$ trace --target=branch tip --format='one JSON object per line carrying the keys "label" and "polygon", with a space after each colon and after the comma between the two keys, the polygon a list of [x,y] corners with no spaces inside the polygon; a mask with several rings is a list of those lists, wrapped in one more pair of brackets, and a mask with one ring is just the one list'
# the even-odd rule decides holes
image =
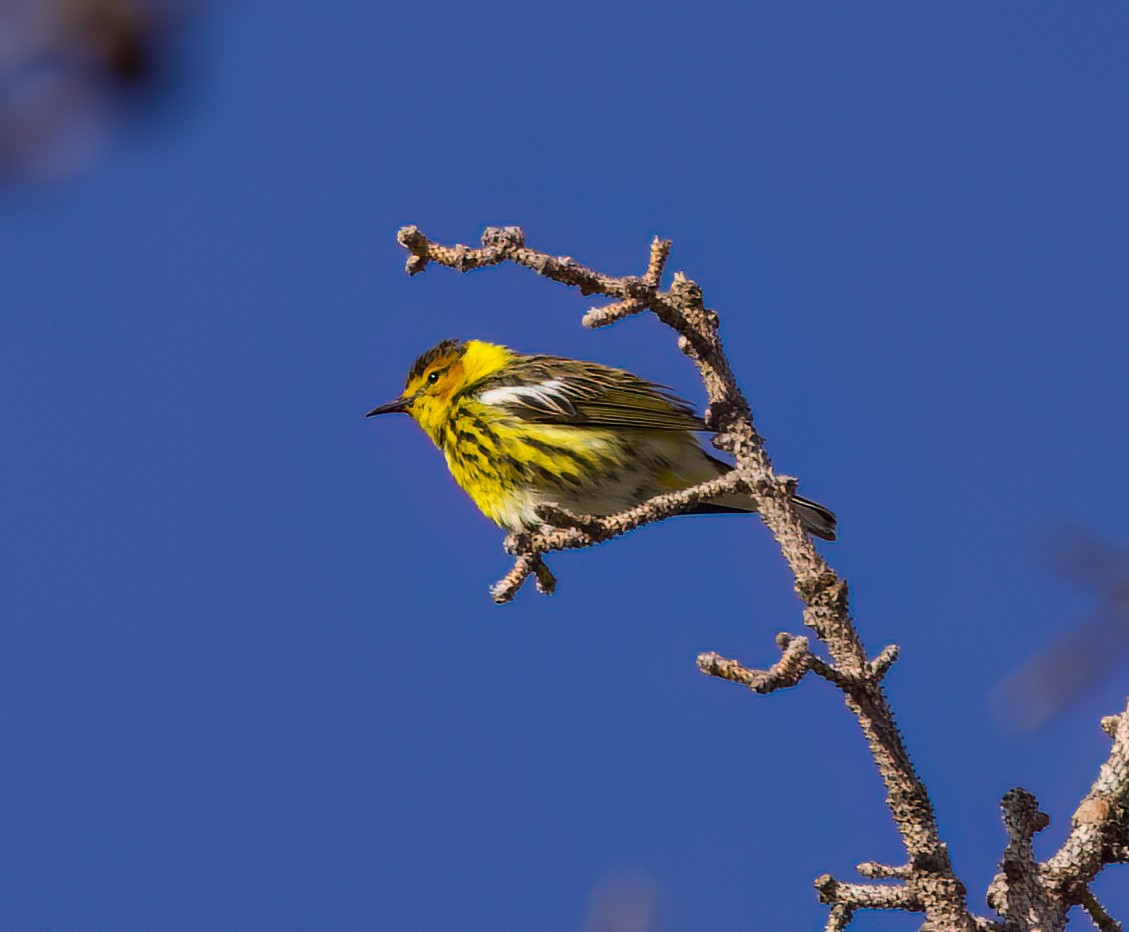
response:
{"label": "branch tip", "polygon": [[825,932],[840,932],[848,927],[853,917],[853,909],[845,904],[836,904],[830,911],[827,923],[825,927]]}
{"label": "branch tip", "polygon": [[506,604],[512,600],[530,575],[535,575],[538,590],[544,594],[551,594],[555,590],[556,580],[543,561],[539,553],[518,553],[513,567],[505,576],[491,587],[490,594],[496,604]]}
{"label": "branch tip", "polygon": [[881,651],[869,664],[869,669],[872,676],[880,681],[884,678],[893,664],[898,659],[900,648],[895,644],[890,644]]}
{"label": "branch tip", "polygon": [[551,595],[555,592],[557,581],[555,577],[544,562],[539,557],[534,566],[534,572],[536,579],[536,586],[539,592],[545,595]]}
{"label": "branch tip", "polygon": [[1050,819],[1047,814],[1039,810],[1036,798],[1028,791],[1019,786],[1008,791],[1002,799],[1000,804],[1004,814],[1005,825],[1011,838],[1015,841],[1029,846],[1034,835],[1043,830],[1049,825]]}
{"label": "branch tip", "polygon": [[400,228],[397,233],[397,239],[398,243],[407,249],[414,251],[420,248],[421,244],[426,244],[426,239],[416,225],[407,225]]}
{"label": "branch tip", "polygon": [[645,280],[652,288],[656,288],[660,285],[662,274],[672,246],[672,240],[664,240],[655,235],[650,248],[650,255]]}
{"label": "branch tip", "polygon": [[713,652],[699,654],[696,664],[703,673],[743,685],[759,694],[766,694],[777,690],[794,686],[800,681],[810,668],[813,660],[806,637],[794,637],[783,633],[777,637],[777,643],[782,649],[782,657],[767,670],[748,669],[737,661],[724,658]]}

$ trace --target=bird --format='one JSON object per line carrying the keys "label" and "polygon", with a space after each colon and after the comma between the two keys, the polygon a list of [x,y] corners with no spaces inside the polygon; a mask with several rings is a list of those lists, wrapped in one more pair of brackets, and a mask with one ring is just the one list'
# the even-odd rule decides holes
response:
{"label": "bird", "polygon": [[[727,474],[734,467],[708,454],[694,435],[709,430],[691,405],[668,389],[625,370],[559,356],[523,354],[501,345],[473,339],[442,341],[419,356],[410,368],[402,394],[366,413],[366,418],[393,413],[408,413],[444,455],[453,478],[487,517],[510,533],[535,530],[546,524],[538,509],[549,504],[578,514],[606,517],[660,494],[675,491]],[[825,540],[835,540],[836,516],[820,504],[795,495],[793,501],[806,531]],[[755,501],[748,495],[734,494],[686,513],[755,512]]]}

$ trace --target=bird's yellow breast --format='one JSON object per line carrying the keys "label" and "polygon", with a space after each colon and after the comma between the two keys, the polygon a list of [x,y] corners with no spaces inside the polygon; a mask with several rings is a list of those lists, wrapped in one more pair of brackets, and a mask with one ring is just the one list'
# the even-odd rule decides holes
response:
{"label": "bird's yellow breast", "polygon": [[584,491],[624,459],[618,436],[610,431],[531,423],[507,415],[470,397],[459,401],[438,441],[453,477],[487,516],[505,527],[516,527],[526,522],[514,517],[519,511],[529,519],[533,501],[554,500]]}

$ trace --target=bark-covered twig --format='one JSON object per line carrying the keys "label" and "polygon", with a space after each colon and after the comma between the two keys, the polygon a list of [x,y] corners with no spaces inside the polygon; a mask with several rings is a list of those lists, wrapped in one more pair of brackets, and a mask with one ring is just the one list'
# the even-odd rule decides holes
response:
{"label": "bark-covered twig", "polygon": [[1079,892],[1079,903],[1090,916],[1099,932],[1124,932],[1122,923],[1112,918],[1087,886]]}
{"label": "bark-covered twig", "polygon": [[832,906],[825,928],[825,932],[840,932],[848,927],[853,917],[854,910],[850,906],[840,903]]}
{"label": "bark-covered twig", "polygon": [[815,880],[815,886],[823,903],[848,907],[853,911],[859,909],[901,910],[906,911],[921,912],[925,907],[906,883],[890,884],[885,885],[848,883],[837,880],[826,873]]}
{"label": "bark-covered twig", "polygon": [[511,541],[521,540],[520,546],[511,545],[506,549],[518,555],[514,568],[491,589],[493,600],[499,604],[511,601],[527,577],[544,564],[522,558],[536,556],[539,561],[543,554],[554,551],[583,548],[607,541],[642,526],[683,512],[702,504],[747,488],[744,478],[734,472],[682,490],[657,496],[631,509],[609,516],[577,515],[554,506],[542,506],[539,513],[547,523],[540,531],[510,536]]}
{"label": "bark-covered twig", "polygon": [[862,876],[871,879],[906,879],[912,873],[913,867],[909,864],[893,866],[881,864],[877,862],[864,862],[856,866],[856,871]]}
{"label": "bark-covered twig", "polygon": [[843,883],[826,875],[817,881],[821,899],[832,906],[827,929],[844,929],[858,909],[897,909],[925,913],[925,927],[936,931],[1060,929],[1070,906],[1082,904],[1096,916],[1088,885],[1103,865],[1129,856],[1125,814],[1129,808],[1129,711],[1102,722],[1115,745],[1091,792],[1074,815],[1071,834],[1054,858],[1035,865],[1030,838],[1046,822],[1028,793],[1013,790],[1003,805],[1011,839],[988,899],[1006,917],[1003,923],[971,916],[964,886],[956,875],[939,832],[930,798],[910,759],[881,684],[898,654],[893,644],[869,661],[849,613],[847,584],[826,563],[806,533],[792,501],[796,481],[776,474],[720,342],[717,315],[705,306],[700,286],[679,272],[665,291],[660,286],[671,243],[655,239],[644,276],[608,276],[573,261],[527,248],[520,228],[487,228],[480,248],[435,244],[414,227],[404,227],[398,240],[411,253],[406,270],[415,275],[432,262],[463,271],[510,261],[549,279],[612,299],[609,304],[589,310],[582,322],[596,328],[648,309],[678,334],[677,347],[694,362],[708,395],[705,424],[716,433],[714,445],[732,454],[737,464],[727,476],[658,497],[611,516],[576,515],[550,506],[541,513],[547,525],[536,532],[508,535],[505,548],[516,557],[514,567],[492,590],[496,602],[510,601],[527,577],[535,574],[543,591],[551,591],[555,581],[542,559],[550,551],[587,547],[734,492],[750,494],[794,575],[796,590],[804,604],[803,622],[827,648],[830,662],[812,655],[806,638],[783,637],[781,658],[767,670],[752,670],[712,653],[699,656],[702,671],[764,693],[794,685],[810,670],[839,687],[860,725],[887,790],[886,800],[909,857],[905,866],[859,865],[864,876],[899,880],[887,885]]}
{"label": "bark-covered twig", "polygon": [[765,694],[784,688],[795,686],[811,668],[814,659],[809,649],[809,643],[807,637],[797,637],[783,632],[777,636],[777,644],[782,652],[781,658],[767,670],[757,670],[744,667],[737,661],[726,659],[713,652],[698,655],[697,664],[703,673],[739,683],[760,694]]}
{"label": "bark-covered twig", "polygon": [[900,648],[895,644],[891,644],[882,650],[869,664],[870,673],[879,680],[883,679],[893,664],[898,659]]}
{"label": "bark-covered twig", "polygon": [[1026,917],[1042,916],[1047,910],[1046,893],[1039,876],[1039,869],[1033,855],[1033,837],[1049,825],[1049,817],[1039,810],[1034,796],[1022,788],[1015,788],[1004,795],[1001,805],[1009,838],[1001,863],[1001,869],[988,890],[987,901],[1003,918],[1021,921]]}

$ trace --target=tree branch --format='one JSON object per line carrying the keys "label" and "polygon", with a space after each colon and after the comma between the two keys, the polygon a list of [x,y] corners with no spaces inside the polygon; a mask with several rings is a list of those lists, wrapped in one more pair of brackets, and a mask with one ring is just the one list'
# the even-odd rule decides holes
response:
{"label": "tree branch", "polygon": [[776,474],[721,344],[716,313],[705,306],[700,286],[679,272],[665,292],[660,285],[671,242],[655,238],[643,277],[605,275],[571,260],[528,249],[519,227],[487,228],[480,248],[434,244],[414,226],[399,231],[399,242],[410,252],[406,270],[414,276],[433,262],[461,271],[513,261],[551,280],[611,299],[609,304],[588,310],[582,323],[599,328],[648,309],[678,334],[677,346],[695,364],[709,398],[704,421],[716,434],[713,445],[734,455],[735,468],[725,476],[650,500],[611,516],[578,515],[553,506],[541,510],[546,525],[536,532],[507,535],[505,549],[516,557],[512,570],[491,589],[495,602],[510,602],[526,578],[534,574],[542,591],[551,592],[556,583],[542,559],[550,551],[588,547],[734,492],[750,494],[791,570],[804,607],[803,622],[828,649],[830,663],[811,654],[808,638],[780,635],[781,658],[767,670],[753,670],[709,652],[698,656],[701,671],[764,693],[796,685],[810,670],[842,690],[848,708],[858,720],[886,788],[886,800],[908,854],[907,864],[893,868],[869,862],[858,866],[862,876],[899,880],[888,885],[843,883],[824,874],[816,883],[822,901],[832,906],[827,929],[845,929],[857,909],[896,909],[925,913],[925,928],[947,931],[1061,929],[1070,906],[1081,904],[1109,928],[1116,927],[1089,893],[1088,885],[1104,864],[1129,858],[1129,710],[1102,722],[1115,744],[1093,787],[1074,815],[1071,833],[1058,853],[1042,865],[1034,862],[1031,837],[1047,823],[1027,791],[1013,790],[1002,803],[1010,839],[988,899],[1006,919],[1003,923],[971,916],[967,908],[965,887],[955,874],[926,789],[913,766],[881,683],[897,656],[897,645],[890,645],[869,661],[849,612],[848,586],[819,555],[794,506],[795,480]]}
{"label": "tree branch", "polygon": [[[519,228],[486,229],[480,249],[434,244],[413,226],[399,232],[399,240],[412,255],[407,266],[412,275],[432,261],[463,271],[509,260],[587,294],[603,294],[617,301],[638,301],[678,333],[678,348],[694,362],[708,394],[707,424],[717,432],[714,445],[733,454],[737,464],[730,474],[688,489],[657,497],[617,515],[569,520],[567,526],[509,538],[518,559],[512,571],[491,590],[496,602],[509,601],[544,552],[589,546],[739,489],[755,496],[759,513],[774,536],[795,578],[796,590],[805,603],[804,622],[826,644],[833,662],[833,673],[845,693],[848,707],[858,719],[887,788],[887,801],[915,868],[905,882],[906,896],[923,909],[929,919],[954,931],[974,928],[965,903],[965,888],[954,874],[945,845],[941,843],[930,799],[910,760],[875,671],[871,668],[848,611],[847,587],[817,552],[792,502],[796,481],[776,474],[753,423],[750,407],[735,379],[720,340],[717,314],[705,306],[701,287],[681,273],[676,273],[667,292],[660,291],[659,280],[669,247],[654,243],[644,278],[607,276],[565,258],[529,250]],[[771,686],[794,674],[795,654],[785,673],[773,667],[760,682]]]}

